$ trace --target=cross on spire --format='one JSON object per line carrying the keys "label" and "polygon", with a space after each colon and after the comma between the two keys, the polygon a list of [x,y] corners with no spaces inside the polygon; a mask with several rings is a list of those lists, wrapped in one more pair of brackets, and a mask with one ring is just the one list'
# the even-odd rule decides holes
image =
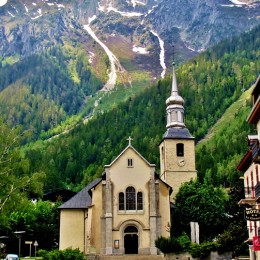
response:
{"label": "cross on spire", "polygon": [[126,139],[129,141],[129,147],[131,145],[131,141],[134,139],[130,137],[132,136],[130,136]]}

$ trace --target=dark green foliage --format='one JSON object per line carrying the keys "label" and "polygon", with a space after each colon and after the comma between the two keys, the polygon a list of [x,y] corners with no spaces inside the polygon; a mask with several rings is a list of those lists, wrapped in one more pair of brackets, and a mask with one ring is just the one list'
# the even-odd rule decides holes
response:
{"label": "dark green foliage", "polygon": [[183,251],[188,252],[189,248],[190,248],[191,242],[189,237],[184,231],[178,238],[177,236],[177,240]]}
{"label": "dark green foliage", "polygon": [[160,237],[156,239],[155,244],[158,249],[163,253],[166,254],[174,252],[180,252],[182,248],[181,247],[176,238],[172,237],[168,238],[162,237]]}
{"label": "dark green foliage", "polygon": [[[31,201],[27,201],[27,203],[23,201],[23,205],[15,210],[8,216],[8,220],[4,223],[0,223],[0,232],[8,236],[9,238],[6,242],[9,251],[16,251],[16,243],[13,242],[18,239],[14,236],[13,232],[17,230],[22,230],[26,232],[23,235],[23,239],[26,241],[33,241],[38,240],[39,248],[43,248],[49,250],[57,248],[59,239],[59,212],[58,207],[62,204],[58,202],[54,204],[49,201],[39,201],[33,204]],[[26,248],[23,246],[22,252],[25,252]]]}
{"label": "dark green foliage", "polygon": [[[34,147],[34,152],[39,155],[38,163],[34,163],[36,170],[44,169],[48,177],[47,188],[58,187],[72,183],[78,185],[83,181],[84,185],[103,172],[103,165],[110,163],[127,145],[126,138],[130,135],[134,138],[133,144],[140,153],[152,163],[159,165],[159,155],[158,146],[165,131],[165,101],[171,93],[171,78],[169,77],[164,80],[159,81],[156,85],[148,89],[144,93],[121,104],[109,112],[100,114],[85,125],[80,124],[69,133],[42,146],[38,149]],[[256,50],[260,48],[259,32],[260,26],[253,31],[242,36],[240,41],[233,46],[233,40],[225,44],[232,46],[233,52],[226,53],[219,50],[220,55],[216,58],[217,47],[204,53],[186,64],[178,68],[177,75],[180,93],[185,101],[186,125],[198,140],[205,135],[210,127],[214,124],[230,105],[239,98],[243,90],[248,88],[256,80],[258,68],[260,67],[259,60],[255,60]],[[245,119],[250,107],[250,102],[246,106],[242,106],[216,140],[215,147],[202,147],[197,154],[197,167],[200,180],[206,175],[213,175],[211,180],[214,185],[224,184],[224,186],[230,186],[237,175],[234,170],[241,155],[247,148],[246,143],[242,141],[248,133],[249,129]],[[256,39],[247,45],[247,40],[252,38]],[[240,76],[241,81],[237,81]]]}
{"label": "dark green foliage", "polygon": [[[53,47],[44,53],[30,56],[14,64],[5,66],[0,69],[0,112],[4,115],[5,119],[9,121],[14,125],[21,124],[25,129],[32,128],[35,137],[38,137],[41,131],[46,131],[51,128],[56,126],[63,121],[69,116],[79,113],[84,103],[85,96],[95,93],[102,87],[102,82],[98,80],[91,70],[85,52],[81,51],[76,57],[71,54],[67,53],[59,47]],[[69,64],[75,59],[75,68]],[[73,69],[76,80],[73,80],[72,72],[69,71]]]}
{"label": "dark green foliage", "polygon": [[212,251],[218,251],[220,246],[217,242],[204,242],[200,244],[192,243],[187,235],[187,234],[183,233],[180,237],[177,238],[173,237],[167,238],[163,237],[159,237],[155,242],[156,247],[163,253],[166,254],[174,253],[177,254],[183,252],[189,252],[192,256],[194,258],[203,258],[207,257],[210,253]]}
{"label": "dark green foliage", "polygon": [[245,223],[241,223],[242,221],[234,223],[231,223],[228,227],[222,234],[218,236],[217,241],[218,244],[220,245],[218,250],[220,253],[225,252],[231,252],[229,251],[235,252],[238,254],[247,254],[248,250],[248,245],[243,241],[245,241],[248,234]]}
{"label": "dark green foliage", "polygon": [[85,260],[85,255],[82,253],[77,249],[67,249],[65,250],[57,250],[49,251],[49,252],[45,250],[39,250],[39,253],[38,251],[39,256],[43,258],[43,260]]}
{"label": "dark green foliage", "polygon": [[[237,202],[244,197],[243,187],[241,181],[228,191],[221,188],[215,188],[210,184],[191,181],[181,187],[176,197],[175,211],[173,212],[173,216],[171,230],[171,236],[177,237],[179,243],[185,251],[190,251],[194,254],[204,254],[203,251],[212,245],[206,242],[216,241],[218,245],[217,250],[220,253],[233,251],[238,254],[242,254],[246,252],[246,248],[244,242],[247,237],[246,223],[243,216],[244,210],[238,206]],[[191,248],[189,244],[189,239],[187,235],[182,233],[185,229],[188,235],[190,233],[190,221],[198,222],[200,230],[200,241],[203,245],[203,247],[194,245]]]}
{"label": "dark green foliage", "polygon": [[22,132],[20,128],[12,128],[0,118],[0,174],[1,178],[0,187],[0,227],[5,224],[4,220],[6,216],[9,216],[12,212],[18,208],[22,208],[27,201],[27,197],[32,193],[40,197],[43,193],[43,189],[45,176],[43,172],[30,172],[29,160],[25,159],[21,151],[21,144],[30,132]]}
{"label": "dark green foliage", "polygon": [[215,242],[206,242],[199,244],[191,243],[190,247],[189,252],[192,256],[194,258],[204,258],[208,256],[209,256],[210,252],[213,251],[218,251],[219,244],[218,244]]}
{"label": "dark green foliage", "polygon": [[[227,222],[227,218],[225,209],[225,205],[228,199],[228,194],[224,190],[205,183],[200,183],[197,181],[191,181],[182,185],[176,197],[176,202],[175,204],[176,208],[174,214],[179,215],[179,221],[175,223],[177,223],[179,229],[188,233],[190,229],[190,222],[198,222],[200,230],[200,241],[210,240],[217,236],[225,226]],[[178,227],[172,226],[173,229]]]}

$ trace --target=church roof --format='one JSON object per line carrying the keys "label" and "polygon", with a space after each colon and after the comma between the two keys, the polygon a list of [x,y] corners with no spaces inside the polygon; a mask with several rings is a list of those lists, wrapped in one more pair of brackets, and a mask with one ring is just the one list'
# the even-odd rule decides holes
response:
{"label": "church roof", "polygon": [[187,128],[168,128],[163,136],[163,139],[194,139],[194,137],[192,136]]}
{"label": "church roof", "polygon": [[96,179],[92,182],[89,184],[74,196],[69,200],[60,206],[59,209],[85,209],[91,207],[92,203],[92,198],[90,194],[90,190],[96,186],[101,182],[101,178],[97,178],[99,179]]}
{"label": "church roof", "polygon": [[147,161],[136,149],[132,146],[130,142],[129,141],[129,145],[114,159],[109,165],[105,165],[105,167],[111,167],[122,155],[124,153],[129,149],[132,149],[144,162],[150,166],[155,167],[155,164],[152,164]]}

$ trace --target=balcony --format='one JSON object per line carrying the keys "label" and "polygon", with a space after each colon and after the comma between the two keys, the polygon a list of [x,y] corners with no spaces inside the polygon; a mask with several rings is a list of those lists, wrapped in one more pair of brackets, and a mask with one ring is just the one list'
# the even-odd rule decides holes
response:
{"label": "balcony", "polygon": [[[245,199],[254,199],[255,197],[255,189],[257,185],[253,187],[247,187],[243,188],[245,189]],[[260,193],[260,184],[259,186],[259,195]]]}
{"label": "balcony", "polygon": [[[255,187],[246,187],[244,188],[245,194],[245,199],[241,199],[238,203],[239,206],[242,207],[248,208],[252,208],[254,207],[256,203],[255,196]],[[259,187],[260,189],[260,184]]]}
{"label": "balcony", "polygon": [[255,142],[252,146],[252,158],[253,162],[258,163],[260,162],[260,153],[259,142]]}
{"label": "balcony", "polygon": [[260,202],[260,182],[258,182],[255,187],[255,194],[256,202]]}

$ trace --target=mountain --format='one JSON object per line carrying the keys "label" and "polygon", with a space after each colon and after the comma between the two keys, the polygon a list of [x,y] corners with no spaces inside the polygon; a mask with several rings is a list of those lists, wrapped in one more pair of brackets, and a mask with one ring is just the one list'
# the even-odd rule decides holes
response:
{"label": "mountain", "polygon": [[[260,10],[260,3],[256,1],[247,1],[209,0],[205,2],[190,0],[181,1],[159,0],[126,1],[120,0],[102,0],[74,1],[64,0],[56,1],[38,0],[33,2],[25,0],[0,1],[0,96],[1,101],[0,110],[1,114],[14,125],[20,124],[26,129],[31,128],[36,139],[44,131],[56,128],[55,132],[59,133],[58,126],[63,122],[67,122],[73,115],[77,115],[76,123],[83,117],[90,118],[94,112],[110,109],[119,102],[144,90],[144,86],[148,86],[158,78],[163,78],[170,70],[173,52],[173,43],[175,47],[175,61],[181,63],[223,39],[248,30],[259,24]],[[109,97],[104,93],[109,91]]]}
{"label": "mountain", "polygon": [[[222,42],[184,64],[179,67],[176,72],[180,94],[185,100],[185,113],[186,117],[185,124],[197,141],[202,141],[209,129],[215,125],[229,107],[239,100],[243,99],[229,115],[221,129],[212,140],[211,144],[200,142],[198,146],[197,163],[198,175],[201,180],[206,176],[217,185],[231,186],[238,174],[235,170],[235,166],[247,148],[246,137],[250,130],[245,120],[252,103],[245,100],[243,94],[255,81],[259,73],[260,62],[258,58],[260,45],[260,25],[250,32]],[[115,155],[120,153],[127,144],[126,137],[130,136],[134,138],[133,145],[151,162],[159,166],[159,156],[158,145],[166,129],[165,114],[165,100],[169,97],[171,89],[171,77],[167,76],[140,94],[130,98],[116,106],[110,111],[99,113],[86,123],[80,123],[69,132],[47,141],[38,141],[27,148],[25,152],[26,156],[31,162],[30,172],[45,172],[47,176],[46,188],[54,188],[66,186],[74,187],[84,185],[96,177],[100,177],[103,170],[103,166],[112,161]],[[217,176],[211,177],[215,172]]]}

